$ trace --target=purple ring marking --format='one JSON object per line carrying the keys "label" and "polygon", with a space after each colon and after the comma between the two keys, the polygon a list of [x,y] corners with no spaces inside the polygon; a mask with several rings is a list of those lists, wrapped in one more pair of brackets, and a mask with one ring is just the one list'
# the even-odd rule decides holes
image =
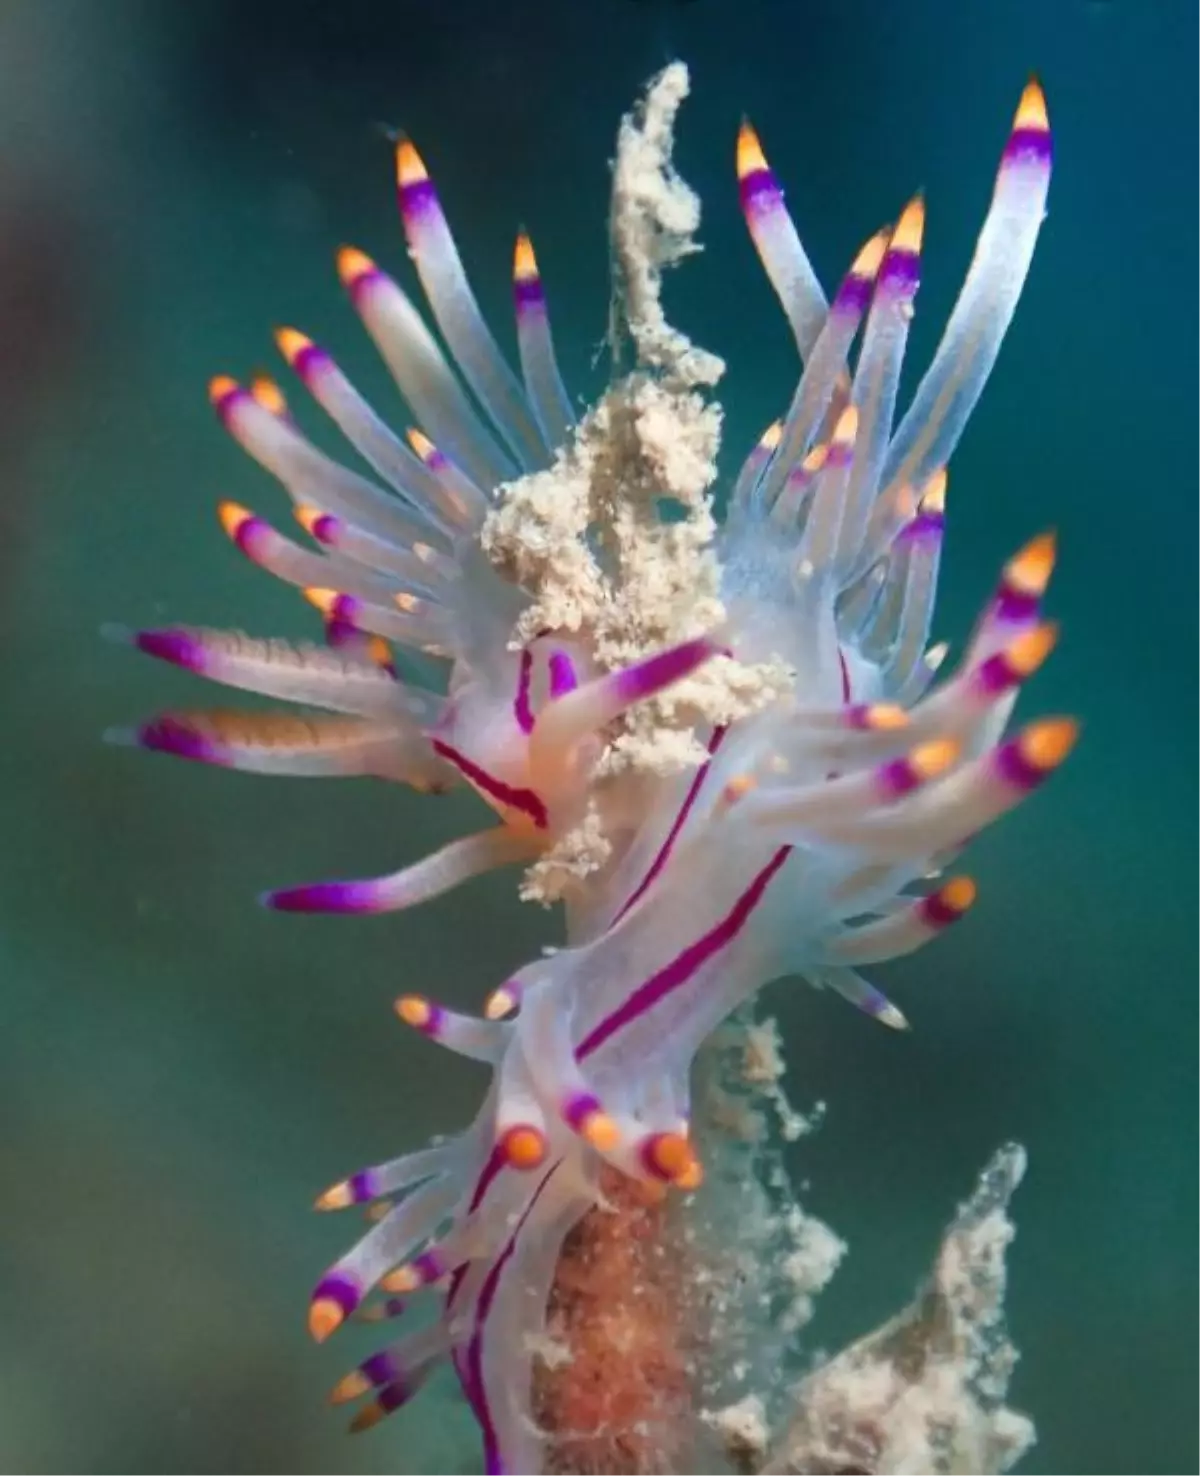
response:
{"label": "purple ring marking", "polygon": [[1047,778],[1049,770],[1038,767],[1027,760],[1021,750],[1019,739],[1014,739],[1003,744],[993,751],[993,763],[997,772],[1004,782],[1013,787],[1026,791],[1034,789]]}
{"label": "purple ring marking", "polygon": [[316,1286],[311,1297],[312,1301],[327,1299],[336,1303],[347,1317],[356,1310],[361,1301],[362,1293],[356,1281],[345,1272],[334,1272],[324,1277]]}

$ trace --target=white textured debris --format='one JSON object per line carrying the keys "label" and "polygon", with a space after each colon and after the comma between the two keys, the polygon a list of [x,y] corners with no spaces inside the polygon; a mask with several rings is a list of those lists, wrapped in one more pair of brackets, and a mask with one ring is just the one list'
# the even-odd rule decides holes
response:
{"label": "white textured debris", "polygon": [[724,1451],[734,1469],[740,1472],[750,1472],[756,1469],[766,1451],[769,1439],[769,1432],[765,1409],[762,1400],[754,1394],[748,1394],[742,1399],[719,1410],[703,1410],[700,1417],[717,1435]]}
{"label": "white textured debris", "polygon": [[768,1474],[866,1472],[874,1476],[940,1476],[944,1473],[999,1473],[1011,1469],[1036,1438],[1030,1420],[1003,1405],[1016,1354],[1004,1328],[1005,1253],[1015,1231],[1007,1213],[1009,1199],[1023,1176],[1026,1159],[1022,1148],[1009,1144],[996,1154],[945,1235],[931,1275],[915,1302],[897,1317],[827,1362],[794,1389],[788,1425],[761,1471]]}
{"label": "white textured debris", "polygon": [[[481,545],[492,564],[532,596],[512,635],[515,649],[549,629],[577,636],[597,670],[616,670],[675,643],[721,631],[725,623],[712,503],[721,431],[721,407],[705,393],[724,373],[724,364],[667,323],[661,302],[663,270],[696,250],[701,203],[671,164],[675,116],[688,90],[687,69],[675,62],[652,82],[639,109],[622,122],[613,169],[611,220],[613,284],[610,335],[615,367],[628,344],[634,360],[586,415],[550,469],[530,474],[500,489],[497,505],[484,524]],[[664,776],[702,763],[706,754],[693,732],[699,726],[725,726],[789,694],[794,674],[782,659],[750,664],[720,656],[658,697],[640,704],[614,724],[594,777],[598,784],[632,772]],[[523,895],[543,902],[557,900],[609,854],[592,816],[587,832],[566,836],[527,875]]]}

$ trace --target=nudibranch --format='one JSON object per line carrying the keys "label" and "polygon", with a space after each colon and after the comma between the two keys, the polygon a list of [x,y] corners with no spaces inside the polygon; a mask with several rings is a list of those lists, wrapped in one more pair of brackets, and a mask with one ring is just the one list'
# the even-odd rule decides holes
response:
{"label": "nudibranch", "polygon": [[310,715],[171,711],[136,730],[141,746],[229,768],[296,776],[375,776],[434,792],[465,784],[493,811],[493,822],[387,877],[287,887],[263,899],[277,911],[372,914],[408,908],[489,869],[523,862],[525,895],[566,903],[567,943],[501,981],[474,1017],[410,992],[397,1002],[399,1018],[434,1041],[493,1068],[492,1084],[473,1123],[458,1135],[356,1173],[320,1196],[322,1210],[382,1202],[372,1227],[316,1284],[308,1324],[319,1342],[355,1313],[382,1320],[427,1291],[439,1314],[368,1359],[334,1390],[337,1401],[369,1396],[353,1423],[364,1429],[407,1401],[439,1361],[452,1363],[481,1431],[489,1473],[542,1470],[544,1436],[532,1416],[532,1369],[563,1238],[601,1199],[601,1176],[623,1175],[652,1196],[696,1186],[703,1172],[689,1132],[689,1066],[710,1031],[768,981],[797,974],[893,1028],[906,1020],[859,968],[913,951],[962,917],[976,895],[970,878],[946,873],[969,838],[1037,788],[1072,749],[1076,723],[1054,717],[1005,733],[1018,691],[1053,649],[1057,628],[1042,615],[1055,541],[1043,533],[1010,559],[950,675],[930,637],[945,515],[946,466],[991,370],[1030,265],[1050,183],[1051,137],[1041,87],[1025,87],[966,280],[930,366],[898,419],[897,388],[918,282],[925,207],[919,196],[862,247],[830,300],[817,282],[755,133],[743,125],[735,154],[741,203],[754,245],[791,326],[803,367],[789,404],[748,455],[718,523],[712,512],[720,411],[705,395],[724,367],[667,324],[657,298],[663,268],[692,249],[699,203],[670,166],[672,127],[688,74],[670,66],[622,128],[613,172],[614,340],[632,359],[596,406],[579,417],[560,380],[539,267],[526,234],[514,252],[518,376],[486,327],[424,162],[407,139],[396,149],[400,219],[437,336],[398,284],[358,249],[339,252],[338,274],[419,426],[397,437],[361,398],[328,351],[291,327],[276,334],[287,364],[375,476],[334,462],[306,439],[274,383],[214,379],[211,399],[226,431],[287,490],[307,544],[239,505],[222,504],[220,522],[246,558],[301,590],[324,618],[324,644],[296,645],[181,625],[131,633],[136,648],[222,684],[298,704]]}

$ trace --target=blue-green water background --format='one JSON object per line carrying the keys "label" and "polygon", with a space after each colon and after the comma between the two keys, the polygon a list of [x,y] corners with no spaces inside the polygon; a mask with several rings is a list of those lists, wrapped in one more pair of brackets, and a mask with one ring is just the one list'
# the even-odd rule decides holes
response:
{"label": "blue-green water background", "polygon": [[433,168],[484,304],[505,324],[512,231],[522,221],[534,232],[571,385],[592,392],[606,309],[606,165],[617,119],[647,75],[675,53],[694,68],[678,160],[706,200],[705,251],[672,285],[670,307],[690,333],[727,357],[731,454],[780,409],[795,372],[788,336],[744,234],[732,179],[732,138],[743,111],[758,125],[821,276],[834,281],[861,240],[923,185],[930,225],[912,357],[925,361],[967,264],[1013,104],[1031,68],[1045,79],[1058,142],[1049,218],[1015,326],[954,467],[940,634],[960,640],[1005,555],[1046,524],[1060,529],[1062,559],[1052,598],[1065,638],[1023,709],[1081,713],[1083,745],[1048,790],[975,847],[981,900],[968,924],[886,977],[917,1028],[899,1039],[800,987],[776,990],[797,1101],[827,1100],[829,1124],[794,1157],[810,1201],[853,1246],[815,1330],[827,1346],[871,1325],[905,1299],[953,1205],[995,1144],[1017,1136],[1032,1153],[1012,1259],[1011,1321],[1024,1354],[1013,1390],[1042,1432],[1028,1472],[1196,1470],[1196,226],[1196,6],[1189,0],[989,4],[782,0],[287,2],[9,4],[0,23],[0,217],[3,331],[3,858],[0,862],[0,1306],[0,1467],[6,1470],[470,1470],[476,1457],[448,1384],[373,1436],[347,1443],[321,1395],[363,1345],[353,1332],[317,1352],[302,1330],[307,1289],[353,1228],[306,1212],[315,1190],[473,1112],[479,1077],[402,1033],[388,1007],[402,986],[472,1002],[553,933],[553,921],[514,903],[510,878],[476,884],[415,914],[380,921],[290,920],[257,911],[253,896],[271,883],[389,870],[463,828],[473,807],[363,785],[301,786],[219,773],[100,746],[104,727],[213,694],[99,640],[102,621],[231,623],[262,633],[301,631],[299,603],[229,549],[212,513],[223,495],[278,513],[279,493],[215,428],[203,391],[208,374],[273,364],[268,327],[291,320],[330,345],[385,408],[394,401],[330,269],[332,248],[348,239],[403,272],[386,130],[409,129]]}

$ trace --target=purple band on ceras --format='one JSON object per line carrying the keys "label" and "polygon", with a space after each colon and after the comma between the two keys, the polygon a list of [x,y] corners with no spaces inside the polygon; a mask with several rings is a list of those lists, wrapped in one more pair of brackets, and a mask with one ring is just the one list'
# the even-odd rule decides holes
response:
{"label": "purple band on ceras", "polygon": [[902,756],[880,766],[875,772],[875,786],[888,801],[898,800],[920,786],[924,778],[913,765],[907,756]]}
{"label": "purple band on ceras", "polygon": [[376,1387],[389,1385],[402,1377],[403,1370],[394,1357],[387,1350],[382,1350],[363,1361],[359,1366],[359,1372]]}
{"label": "purple band on ceras", "polygon": [[361,1303],[363,1293],[355,1280],[345,1272],[335,1272],[324,1276],[314,1289],[311,1299],[314,1303],[320,1300],[330,1300],[340,1307],[345,1317],[349,1317]]}
{"label": "purple band on ceras", "polygon": [[264,536],[269,538],[273,531],[268,523],[256,515],[252,514],[238,523],[233,540],[239,550],[254,561],[256,544],[260,546]]}
{"label": "purple band on ceras", "polygon": [[297,352],[291,362],[291,368],[306,386],[322,372],[333,367],[333,361],[327,352],[316,344],[309,342]]}
{"label": "purple band on ceras", "polygon": [[346,289],[355,308],[361,308],[361,298],[375,286],[381,283],[391,285],[390,279],[378,266],[372,265],[370,268],[355,275],[345,283]]}
{"label": "purple band on ceras", "polygon": [[315,883],[266,893],[262,899],[264,905],[275,911],[302,913],[369,914],[377,911],[380,885],[376,880]]}
{"label": "purple band on ceras", "polygon": [[184,631],[164,629],[138,631],[133,639],[136,648],[146,654],[198,673],[203,673],[206,667],[205,654],[202,643]]}
{"label": "purple band on ceras", "polygon": [[1019,736],[1002,744],[993,751],[991,762],[996,773],[1009,785],[1023,791],[1029,791],[1040,785],[1048,776],[1050,770],[1030,762],[1022,751]]}
{"label": "purple band on ceras", "polygon": [[372,1170],[366,1169],[356,1173],[346,1180],[346,1186],[351,1196],[351,1202],[355,1204],[367,1203],[377,1198],[379,1193],[376,1183],[376,1177]]}
{"label": "purple band on ceras", "polygon": [[441,206],[432,182],[428,177],[399,185],[398,190],[399,205],[404,222],[418,224],[435,217],[442,217]]}
{"label": "purple band on ceras", "polygon": [[875,284],[875,277],[851,271],[843,279],[832,301],[830,311],[857,317],[862,316],[866,311],[870,303]]}
{"label": "purple band on ceras", "polygon": [[945,531],[945,517],[943,511],[919,507],[917,514],[896,534],[895,543],[901,546],[914,543],[935,544],[941,540]]}
{"label": "purple band on ceras", "polygon": [[234,384],[214,399],[212,403],[214,411],[224,427],[228,430],[230,420],[236,408],[244,402],[254,400],[248,390],[240,385]]}
{"label": "purple band on ceras", "polygon": [[1001,581],[994,597],[990,614],[993,620],[1014,624],[1026,624],[1037,619],[1040,613],[1041,594],[1021,589],[1005,580]]}
{"label": "purple band on ceras", "polygon": [[579,683],[574,664],[566,651],[555,650],[549,655],[549,692],[552,699],[561,697],[575,690]]}
{"label": "purple band on ceras", "polygon": [[902,247],[887,249],[878,276],[879,290],[893,297],[910,298],[915,295],[920,283],[920,258],[917,252]]}
{"label": "purple band on ceras", "polygon": [[185,723],[173,718],[168,714],[143,725],[137,730],[138,745],[152,751],[162,752],[186,759],[212,764],[223,764],[224,758],[221,749]]}
{"label": "purple band on ceras", "polygon": [[687,676],[717,652],[717,648],[709,638],[702,637],[685,642],[649,657],[614,675],[622,701],[631,703],[654,694]]}
{"label": "purple band on ceras", "polygon": [[545,311],[546,303],[543,285],[539,276],[534,276],[514,279],[513,286],[514,303],[518,316]]}
{"label": "purple band on ceras", "polygon": [[343,525],[335,515],[327,513],[321,513],[311,520],[308,530],[313,538],[324,545],[331,546],[335,543]]}
{"label": "purple band on ceras", "polygon": [[971,675],[971,681],[980,692],[989,696],[999,695],[1021,682],[1021,675],[1013,666],[1006,652],[1001,651],[995,653],[982,662]]}
{"label": "purple band on ceras", "polygon": [[1032,128],[1018,128],[1010,135],[1002,155],[1001,166],[1032,164],[1045,167],[1052,163],[1053,155],[1052,135],[1048,129],[1036,127]]}
{"label": "purple band on ceras", "polygon": [[963,915],[962,909],[952,907],[944,899],[940,890],[923,897],[916,907],[922,922],[931,929],[942,929],[960,920]]}
{"label": "purple band on ceras", "polygon": [[571,1095],[562,1105],[562,1116],[565,1123],[577,1134],[581,1133],[584,1124],[588,1118],[603,1111],[602,1104],[595,1095],[584,1092],[578,1092]]}
{"label": "purple band on ceras", "polygon": [[772,171],[768,168],[759,168],[750,171],[739,182],[739,195],[743,211],[757,218],[771,213],[780,208],[783,201],[782,191]]}

